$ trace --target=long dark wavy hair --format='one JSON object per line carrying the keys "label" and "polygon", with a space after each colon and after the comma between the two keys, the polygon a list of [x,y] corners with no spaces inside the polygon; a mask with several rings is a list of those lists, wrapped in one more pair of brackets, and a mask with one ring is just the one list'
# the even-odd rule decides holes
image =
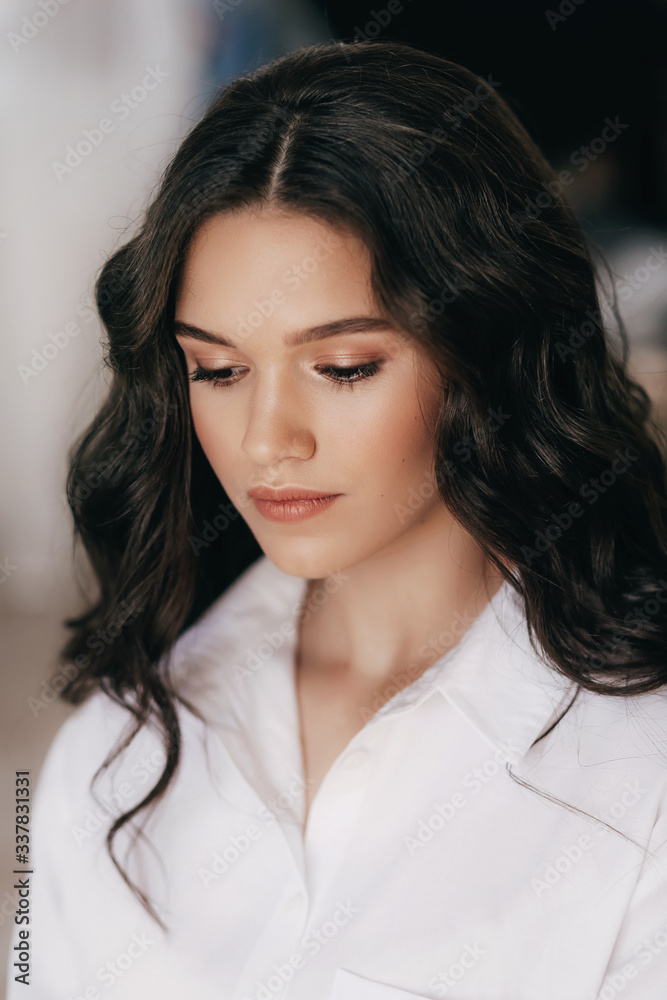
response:
{"label": "long dark wavy hair", "polygon": [[[561,191],[557,177],[498,90],[502,82],[483,79],[440,56],[389,41],[324,43],[292,52],[221,89],[168,165],[138,230],[103,266],[96,285],[98,311],[108,335],[107,363],[112,375],[108,398],[73,452],[67,490],[75,524],[97,580],[97,596],[87,613],[67,623],[74,630],[62,655],[77,668],[61,696],[75,705],[98,687],[130,711],[130,732],[99,769],[98,775],[150,720],[160,727],[167,757],[158,781],[139,804],[114,820],[106,840],[121,875],[158,920],[145,894],[128,879],[112,852],[116,832],[163,795],[176,771],[181,747],[177,694],[168,681],[168,654],[178,636],[262,551],[218,482],[192,433],[186,368],[173,333],[175,297],[189,243],[203,220],[231,208],[277,206],[346,228],[361,237],[372,253],[372,287],[380,308],[425,347],[445,375],[434,459],[439,497],[523,600],[531,640],[560,672],[588,691],[620,696],[656,690],[667,682],[667,616],[658,598],[667,577],[666,521],[667,481],[661,434],[651,421],[649,396],[627,373],[628,344],[618,313],[620,350],[604,327],[591,249]],[[212,528],[223,511],[224,531]]]}

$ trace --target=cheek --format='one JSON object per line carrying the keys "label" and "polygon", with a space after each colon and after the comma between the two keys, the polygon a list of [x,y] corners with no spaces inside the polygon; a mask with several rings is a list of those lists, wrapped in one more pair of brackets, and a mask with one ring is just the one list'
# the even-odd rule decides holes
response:
{"label": "cheek", "polygon": [[223,426],[220,414],[211,393],[196,392],[192,394],[190,401],[192,419],[195,432],[201,446],[211,465],[217,473],[222,471],[221,467],[225,464],[229,435],[229,427]]}
{"label": "cheek", "polygon": [[387,471],[391,481],[388,485],[393,489],[395,495],[398,491],[404,497],[409,489],[433,480],[433,461],[434,445],[432,433],[425,425],[421,414],[418,409],[416,412],[404,412],[403,419],[396,419],[387,427],[386,452],[388,458]]}
{"label": "cheek", "polygon": [[416,482],[431,481],[434,447],[433,428],[437,414],[437,399],[434,404],[429,400],[420,410],[418,398],[411,393],[393,391],[375,399],[366,407],[349,407],[346,412],[338,412],[335,418],[328,421],[327,438],[341,456],[343,465],[355,469],[357,479],[369,485],[373,482],[379,494],[393,499],[404,494]]}

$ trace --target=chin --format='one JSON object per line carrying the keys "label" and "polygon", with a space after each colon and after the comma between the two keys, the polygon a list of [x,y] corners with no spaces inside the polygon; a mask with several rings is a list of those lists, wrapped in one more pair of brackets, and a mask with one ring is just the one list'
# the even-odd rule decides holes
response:
{"label": "chin", "polygon": [[330,543],[312,539],[293,539],[280,542],[257,539],[265,555],[278,569],[289,575],[306,579],[321,579],[343,568],[340,559],[340,555],[336,556],[334,548]]}
{"label": "chin", "polygon": [[333,532],[327,536],[313,537],[299,536],[295,533],[292,537],[269,537],[268,533],[256,534],[256,540],[269,560],[285,574],[312,580],[322,579],[335,573],[339,573],[362,561],[368,554],[358,546],[353,545],[350,538],[340,537],[340,532]]}
{"label": "chin", "polygon": [[313,580],[323,579],[334,574],[341,574],[382,551],[393,538],[369,537],[370,531],[359,530],[357,540],[352,536],[348,525],[342,529],[325,536],[315,537],[299,536],[295,533],[291,538],[268,537],[267,532],[256,536],[256,540],[269,560],[287,575]]}

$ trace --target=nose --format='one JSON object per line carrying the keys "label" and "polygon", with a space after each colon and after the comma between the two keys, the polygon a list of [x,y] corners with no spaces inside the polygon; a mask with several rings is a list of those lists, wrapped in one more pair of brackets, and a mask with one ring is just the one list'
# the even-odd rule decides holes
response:
{"label": "nose", "polygon": [[316,442],[310,419],[309,408],[288,379],[275,377],[271,381],[259,379],[249,397],[247,419],[242,448],[257,466],[272,469],[285,459],[293,458],[307,460],[314,454]]}

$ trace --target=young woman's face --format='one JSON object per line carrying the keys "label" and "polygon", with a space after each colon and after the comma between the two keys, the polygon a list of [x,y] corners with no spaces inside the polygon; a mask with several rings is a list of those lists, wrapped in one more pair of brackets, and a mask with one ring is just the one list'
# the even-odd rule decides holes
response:
{"label": "young woman's face", "polygon": [[[218,214],[200,227],[189,249],[176,307],[176,334],[190,373],[190,399],[195,431],[213,470],[269,559],[286,573],[315,580],[357,564],[400,539],[442,505],[433,486],[433,430],[441,401],[441,385],[437,370],[418,345],[380,316],[370,289],[370,258],[366,246],[356,237],[309,217],[267,209]],[[281,486],[335,500],[261,502],[252,491],[276,492]]]}

